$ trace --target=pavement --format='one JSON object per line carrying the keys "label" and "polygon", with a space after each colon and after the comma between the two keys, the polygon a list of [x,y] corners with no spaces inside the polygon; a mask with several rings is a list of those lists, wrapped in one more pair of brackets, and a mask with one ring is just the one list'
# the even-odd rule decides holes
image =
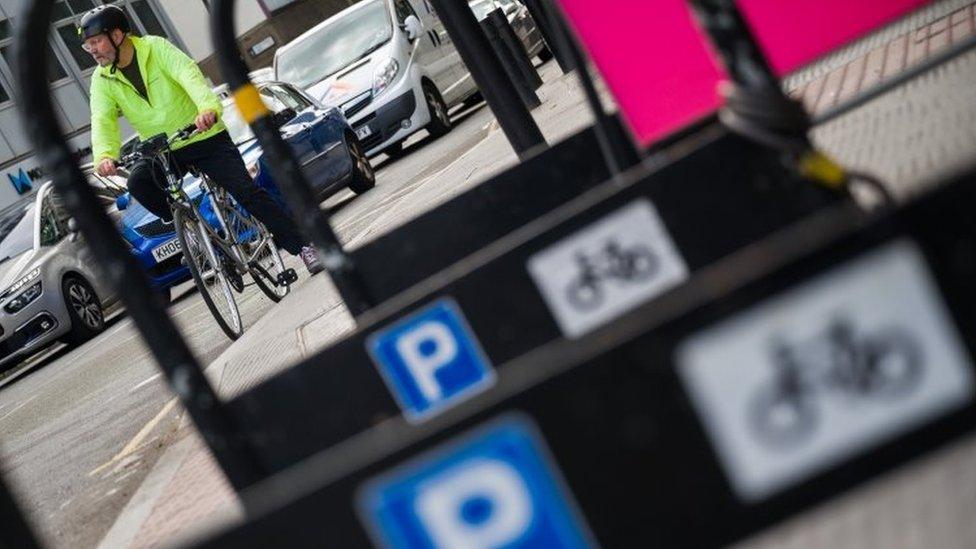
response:
{"label": "pavement", "polygon": [[[741,547],[976,547],[976,522],[970,519],[976,502],[976,439],[971,438],[939,451],[742,543]],[[932,184],[941,175],[972,163],[976,154],[976,52],[972,52],[813,131],[814,142],[847,165],[876,174],[889,183],[898,195],[906,198]],[[172,443],[102,541],[100,548],[176,546],[244,519],[242,507],[192,425],[184,420]],[[948,0],[936,3],[899,22],[784,79],[784,87],[817,113],[976,32],[973,0]],[[231,398],[339,340],[355,326],[326,275],[306,279],[207,367],[206,374],[222,398]],[[347,246],[354,249],[518,162],[498,126],[493,125],[462,155],[424,173],[376,205],[375,213],[365,220],[343,209],[341,196],[325,204],[337,209],[333,217],[334,227]],[[544,104],[532,113],[549,142],[557,142],[591,122],[574,75],[561,75],[551,62],[543,68],[545,83],[538,93]]]}

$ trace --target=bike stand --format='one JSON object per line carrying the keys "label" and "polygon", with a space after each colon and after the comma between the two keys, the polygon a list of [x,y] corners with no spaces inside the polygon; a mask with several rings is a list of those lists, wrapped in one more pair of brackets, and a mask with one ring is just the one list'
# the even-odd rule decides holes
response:
{"label": "bike stand", "polygon": [[[233,485],[240,491],[254,522],[233,539],[255,545],[281,520],[306,519],[297,527],[275,530],[276,538],[349,540],[348,545],[366,543],[364,523],[378,533],[375,513],[391,481],[405,480],[391,468],[465,432],[451,449],[467,449],[487,434],[502,432],[503,455],[524,455],[554,509],[554,519],[580,540],[625,541],[650,528],[664,538],[710,546],[732,540],[822,499],[972,428],[972,397],[941,393],[869,432],[883,447],[844,443],[847,453],[829,463],[817,455],[787,481],[755,480],[715,453],[713,418],[733,417],[709,392],[714,360],[708,360],[709,337],[729,317],[748,326],[758,303],[775,294],[793,296],[795,309],[806,315],[811,276],[869,272],[870,289],[856,275],[838,279],[866,295],[889,287],[875,281],[912,282],[892,297],[879,294],[876,303],[898,303],[912,292],[943,329],[920,336],[953,354],[924,379],[950,379],[953,387],[972,387],[963,346],[973,347],[972,270],[973,229],[964,206],[973,203],[973,176],[874,223],[838,195],[800,176],[780,150],[763,147],[714,123],[674,142],[610,182],[585,187],[551,204],[545,216],[527,210],[476,246],[444,260],[427,280],[390,284],[408,288],[361,315],[359,329],[345,340],[229,402],[219,401],[169,318],[152,302],[148,286],[68,152],[48,97],[29,86],[44,86],[44,57],[39,48],[26,48],[18,53],[28,130],[66,202],[125,301],[161,366]],[[340,247],[335,248],[348,298],[365,307],[370,297],[353,263]],[[45,36],[52,2],[41,0],[29,6],[19,38]],[[673,358],[690,341],[705,351],[699,368]],[[764,347],[738,361],[750,376],[766,358]],[[553,455],[586,518],[582,519],[549,458]],[[271,147],[268,154],[287,168],[289,152]],[[335,246],[335,236],[326,225],[319,244]],[[755,386],[776,388],[774,371]],[[475,427],[514,409],[522,412],[487,425]],[[485,470],[512,480],[511,470]],[[305,225],[323,228],[320,216]],[[262,117],[260,132],[273,135]]]}
{"label": "bike stand", "polygon": [[[600,156],[596,133],[592,126],[578,133],[464,192],[451,200],[428,211],[398,228],[349,252],[372,296],[380,303],[417,284],[608,180],[611,174]],[[618,118],[614,118],[613,126],[623,139],[624,128]],[[630,167],[638,162],[636,150],[631,152]]]}
{"label": "bike stand", "polygon": [[[277,471],[360,433],[378,421],[405,414],[418,422],[429,420],[449,405],[429,409],[410,404],[415,395],[402,392],[402,361],[381,342],[426,319],[446,324],[483,368],[503,364],[561,338],[576,338],[610,323],[637,304],[652,300],[724,257],[831,204],[843,211],[836,217],[854,225],[864,214],[812,182],[797,178],[777,161],[778,155],[714,125],[660,153],[669,163],[653,170],[641,164],[619,179],[594,189],[361,316],[358,329],[342,341],[226,403],[267,468]],[[577,255],[600,255],[607,243],[618,243],[626,250],[643,247],[658,259],[654,272],[628,280],[618,273],[599,283],[606,289],[606,300],[593,310],[576,310],[562,296],[571,276],[578,272]],[[466,380],[473,385],[449,400],[452,406],[477,393],[479,377]]]}
{"label": "bike stand", "polygon": [[[335,546],[404,545],[404,539],[444,542],[455,527],[477,528],[453,513],[485,499],[519,510],[519,528],[490,523],[492,533],[536,544],[627,546],[638,540],[669,547],[719,547],[738,541],[974,431],[976,424],[976,288],[976,265],[971,260],[976,238],[970,207],[976,200],[976,172],[872,223],[854,223],[842,208],[814,216],[704,270],[677,289],[619,319],[615,325],[571,341],[554,341],[496,366],[493,386],[428,423],[413,424],[398,416],[385,419],[341,445],[313,456],[242,493],[246,508],[255,511],[248,523],[198,545],[202,547],[330,544]],[[825,399],[826,384],[806,394],[820,422],[784,447],[772,447],[757,434],[750,416],[759,397],[776,387],[776,365],[771,340],[803,340],[818,336],[834,318],[845,317],[863,346],[894,328],[918,350],[920,374],[896,396],[866,393]]]}

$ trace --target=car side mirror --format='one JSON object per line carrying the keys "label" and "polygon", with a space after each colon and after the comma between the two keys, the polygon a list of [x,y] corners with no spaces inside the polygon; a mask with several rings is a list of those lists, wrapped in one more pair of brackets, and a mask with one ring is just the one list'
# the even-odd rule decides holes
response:
{"label": "car side mirror", "polygon": [[287,107],[284,109],[275,113],[274,113],[272,121],[276,128],[280,128],[292,120],[298,115],[294,108]]}
{"label": "car side mirror", "polygon": [[116,198],[115,202],[117,209],[121,211],[127,208],[131,200],[131,196],[128,192],[120,195]]}
{"label": "car side mirror", "polygon": [[404,21],[402,27],[409,41],[413,42],[420,36],[423,31],[423,23],[414,15],[409,15]]}

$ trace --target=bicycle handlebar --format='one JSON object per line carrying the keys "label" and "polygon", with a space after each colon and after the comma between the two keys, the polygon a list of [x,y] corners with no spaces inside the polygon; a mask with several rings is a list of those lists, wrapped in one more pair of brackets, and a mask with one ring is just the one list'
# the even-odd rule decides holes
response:
{"label": "bicycle handlebar", "polygon": [[140,160],[145,157],[154,155],[166,149],[175,143],[189,138],[196,134],[199,130],[195,124],[190,124],[174,133],[171,138],[167,138],[165,134],[161,134],[147,139],[141,142],[132,153],[124,156],[118,161],[118,165],[125,167],[131,167]]}
{"label": "bicycle handlebar", "polygon": [[169,141],[170,144],[175,143],[174,142],[186,139],[190,137],[198,131],[196,124],[191,124],[176,132],[174,135]]}

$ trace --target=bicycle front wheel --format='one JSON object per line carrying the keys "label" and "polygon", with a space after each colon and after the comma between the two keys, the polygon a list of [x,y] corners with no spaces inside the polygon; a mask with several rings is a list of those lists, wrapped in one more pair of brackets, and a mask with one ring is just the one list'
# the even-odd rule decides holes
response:
{"label": "bicycle front wheel", "polygon": [[215,249],[207,233],[196,216],[184,209],[177,209],[174,213],[174,225],[184,256],[184,260],[205,303],[220,327],[228,337],[235,340],[243,334],[243,323],[234,296],[234,292]]}

